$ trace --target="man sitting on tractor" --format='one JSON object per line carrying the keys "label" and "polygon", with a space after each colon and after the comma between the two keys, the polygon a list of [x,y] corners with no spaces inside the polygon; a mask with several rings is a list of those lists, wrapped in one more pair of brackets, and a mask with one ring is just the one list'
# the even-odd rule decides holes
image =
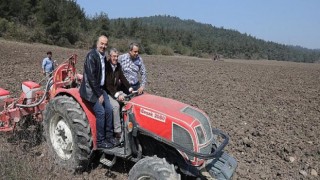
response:
{"label": "man sitting on tractor", "polygon": [[105,53],[108,43],[108,38],[105,36],[100,36],[97,41],[96,48],[91,50],[87,55],[84,64],[83,80],[80,86],[80,95],[83,99],[87,101],[92,108],[96,117],[97,146],[98,149],[106,149],[111,148],[118,144],[113,136],[112,121],[112,107],[109,100],[108,96],[105,90],[105,66],[107,62],[106,59]]}
{"label": "man sitting on tractor", "polygon": [[120,111],[120,106],[119,102],[123,102],[124,101],[124,97],[125,95],[121,89],[120,82],[124,85],[126,91],[132,92],[133,88],[130,85],[123,73],[122,70],[120,63],[118,61],[118,53],[117,49],[113,48],[112,48],[109,53],[109,59],[107,63],[106,64],[106,87],[110,102],[113,108],[113,114],[114,130],[115,136],[117,140],[120,140],[121,136],[121,132]]}

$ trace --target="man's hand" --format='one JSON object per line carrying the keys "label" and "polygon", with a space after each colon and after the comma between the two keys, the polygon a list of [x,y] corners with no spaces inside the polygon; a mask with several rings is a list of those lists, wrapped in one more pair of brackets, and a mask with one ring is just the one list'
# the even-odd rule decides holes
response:
{"label": "man's hand", "polygon": [[99,100],[99,103],[102,104],[104,100],[104,99],[103,95],[101,95],[98,100]]}
{"label": "man's hand", "polygon": [[141,86],[138,90],[138,94],[142,94],[144,89],[145,88]]}
{"label": "man's hand", "polygon": [[129,89],[129,93],[132,93],[133,92],[133,88],[131,86]]}

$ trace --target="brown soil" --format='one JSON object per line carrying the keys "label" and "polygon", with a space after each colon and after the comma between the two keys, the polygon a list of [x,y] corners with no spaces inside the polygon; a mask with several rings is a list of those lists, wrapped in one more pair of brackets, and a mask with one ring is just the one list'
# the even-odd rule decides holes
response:
{"label": "brown soil", "polygon": [[[148,72],[148,81],[147,92],[165,97],[172,98],[197,107],[203,110],[210,116],[213,126],[222,130],[230,135],[230,144],[226,147],[227,151],[238,160],[238,168],[234,179],[317,179],[316,173],[320,172],[320,83],[320,64],[310,64],[270,61],[227,60],[215,62],[209,59],[200,59],[188,57],[143,56]],[[51,159],[47,155],[46,147],[43,142],[36,141],[36,134],[29,129],[15,134],[5,133],[0,133],[0,179],[96,179],[105,178],[106,168],[101,166],[95,167],[89,172],[82,174],[73,174],[60,169],[53,164]],[[87,50],[70,49],[38,44],[29,44],[0,40],[0,87],[7,89],[16,97],[21,93],[21,81],[30,80],[40,82],[42,77],[40,65],[46,51],[51,50],[54,58],[60,63],[74,53],[79,54],[78,71],[82,71],[83,60]],[[131,163],[121,161],[111,170],[115,175],[114,179],[126,179]]]}

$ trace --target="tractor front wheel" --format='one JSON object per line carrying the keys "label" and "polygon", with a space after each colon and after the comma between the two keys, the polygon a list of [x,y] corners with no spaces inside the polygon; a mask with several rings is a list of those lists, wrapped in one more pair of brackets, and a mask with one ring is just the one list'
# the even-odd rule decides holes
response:
{"label": "tractor front wheel", "polygon": [[157,180],[179,180],[181,179],[180,175],[176,172],[174,166],[169,164],[165,159],[161,159],[155,156],[151,157],[146,157],[138,161],[132,168],[129,173],[129,180],[150,180],[148,179]]}
{"label": "tractor front wheel", "polygon": [[80,106],[73,98],[66,96],[58,96],[53,99],[48,103],[44,112],[44,120],[43,122],[46,141],[49,148],[49,156],[52,156],[54,160],[58,165],[70,170],[84,170],[88,165],[93,146],[91,132],[86,116],[84,112]]}

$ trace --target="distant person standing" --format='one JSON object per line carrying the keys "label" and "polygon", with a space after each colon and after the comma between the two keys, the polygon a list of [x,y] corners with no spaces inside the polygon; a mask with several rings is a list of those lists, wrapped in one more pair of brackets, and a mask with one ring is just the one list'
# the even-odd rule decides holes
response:
{"label": "distant person standing", "polygon": [[42,64],[42,70],[43,74],[47,77],[51,77],[52,75],[52,73],[54,70],[56,64],[57,66],[56,61],[55,62],[52,58],[52,52],[50,51],[47,52],[47,57],[43,59]]}
{"label": "distant person standing", "polygon": [[[122,70],[131,87],[135,90],[137,90],[140,95],[144,90],[146,85],[147,80],[146,69],[142,59],[139,55],[139,45],[136,43],[131,43],[129,46],[129,52],[125,54],[119,56],[119,58],[118,58],[122,68]],[[139,76],[141,76],[141,83],[139,80]]]}

